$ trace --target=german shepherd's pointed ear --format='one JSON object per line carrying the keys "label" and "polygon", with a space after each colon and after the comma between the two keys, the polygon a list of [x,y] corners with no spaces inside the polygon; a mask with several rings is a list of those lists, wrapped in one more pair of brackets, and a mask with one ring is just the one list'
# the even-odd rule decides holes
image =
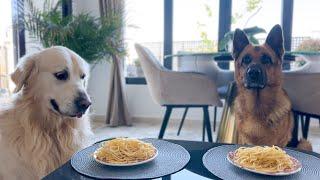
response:
{"label": "german shepherd's pointed ear", "polygon": [[31,54],[33,55],[27,55],[20,59],[18,64],[15,70],[11,75],[11,78],[14,83],[15,83],[16,87],[14,90],[14,94],[15,93],[21,90],[23,86],[27,84],[28,80],[31,79],[36,72],[37,71],[35,65],[36,54]]}
{"label": "german shepherd's pointed ear", "polygon": [[243,51],[246,46],[250,44],[250,43],[246,35],[242,30],[238,29],[236,29],[234,34],[233,43],[233,52],[232,54],[234,59],[236,60],[239,56],[242,51]]}
{"label": "german shepherd's pointed ear", "polygon": [[266,40],[265,44],[267,44],[275,53],[281,60],[284,53],[283,35],[281,26],[278,24],[272,28],[267,37]]}

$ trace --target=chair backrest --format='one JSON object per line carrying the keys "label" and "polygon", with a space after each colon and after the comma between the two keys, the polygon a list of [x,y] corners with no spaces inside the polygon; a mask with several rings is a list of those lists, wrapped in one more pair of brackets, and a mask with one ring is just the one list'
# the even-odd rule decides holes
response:
{"label": "chair backrest", "polygon": [[219,71],[219,67],[217,66],[215,61],[213,59],[212,55],[208,54],[195,54],[188,52],[178,52],[178,56],[179,55],[177,59],[178,71],[192,71],[201,72],[206,74],[210,76],[213,75],[213,76]]}
{"label": "chair backrest", "polygon": [[160,63],[158,59],[154,56],[150,50],[144,47],[139,44],[135,44],[135,48],[139,57],[140,63],[141,61],[141,66],[143,70],[147,83],[149,89],[152,97],[157,103],[161,104],[161,80],[160,74],[161,76],[161,71],[165,70],[165,69]]}
{"label": "chair backrest", "polygon": [[320,73],[293,72],[288,71],[290,72],[284,72],[284,88],[286,91],[292,103],[292,108],[295,110],[311,114],[320,115]]}
{"label": "chair backrest", "polygon": [[178,67],[178,71],[192,71],[204,73],[214,81],[218,87],[227,85],[234,80],[234,72],[229,70],[224,70],[220,69],[216,62],[213,60],[213,56],[210,54],[202,53],[204,54],[194,54],[190,53],[190,55],[186,52],[178,52],[185,55],[178,56],[177,63]]}

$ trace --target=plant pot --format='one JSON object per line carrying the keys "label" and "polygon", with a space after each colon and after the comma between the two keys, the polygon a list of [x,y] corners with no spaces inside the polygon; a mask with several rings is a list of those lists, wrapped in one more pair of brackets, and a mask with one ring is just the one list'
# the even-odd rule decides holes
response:
{"label": "plant pot", "polygon": [[144,77],[144,74],[141,66],[136,66],[136,73],[137,77]]}
{"label": "plant pot", "polygon": [[126,68],[127,68],[126,71],[127,74],[125,75],[128,77],[136,77],[137,75],[137,70],[135,65],[129,64],[131,65],[127,65]]}
{"label": "plant pot", "polygon": [[315,54],[309,53],[311,54],[299,54],[298,56],[302,58],[306,63],[301,67],[300,66],[299,71],[304,72],[313,73],[320,72],[320,52],[319,54]]}

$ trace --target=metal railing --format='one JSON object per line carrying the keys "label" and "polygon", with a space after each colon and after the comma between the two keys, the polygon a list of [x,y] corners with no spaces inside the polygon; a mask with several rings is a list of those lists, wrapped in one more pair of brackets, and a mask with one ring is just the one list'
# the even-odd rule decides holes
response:
{"label": "metal railing", "polygon": [[[201,52],[216,51],[218,42],[216,41],[212,41],[212,44],[209,43],[205,41],[197,40],[199,41],[177,41],[173,42],[173,52],[175,53],[183,51],[194,52]],[[141,44],[150,49],[153,53],[159,60],[163,60],[163,42],[144,42],[146,43],[141,43]],[[292,39],[291,46],[293,51],[304,41],[312,38],[308,37],[292,37]],[[264,43],[265,39],[258,39],[260,43]]]}

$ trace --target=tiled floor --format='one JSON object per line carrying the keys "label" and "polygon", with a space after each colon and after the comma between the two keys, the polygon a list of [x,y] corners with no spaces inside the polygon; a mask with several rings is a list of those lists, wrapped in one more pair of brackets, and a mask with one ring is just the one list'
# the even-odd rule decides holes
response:
{"label": "tiled floor", "polygon": [[[147,137],[156,138],[160,129],[161,121],[153,119],[152,120],[144,119],[135,119],[133,126],[128,127],[124,126],[120,127],[107,127],[104,123],[100,122],[94,122],[92,123],[95,135],[94,141],[96,141],[111,137],[133,137],[140,138]],[[181,132],[180,136],[176,136],[180,120],[171,119],[169,123],[165,134],[165,138],[172,139],[179,139],[190,140],[201,141],[202,133],[202,121],[198,120],[186,120]],[[312,145],[314,151],[320,153],[320,131],[319,120],[315,119],[311,119],[309,134],[308,138]],[[213,132],[213,138],[215,141],[217,132]]]}

